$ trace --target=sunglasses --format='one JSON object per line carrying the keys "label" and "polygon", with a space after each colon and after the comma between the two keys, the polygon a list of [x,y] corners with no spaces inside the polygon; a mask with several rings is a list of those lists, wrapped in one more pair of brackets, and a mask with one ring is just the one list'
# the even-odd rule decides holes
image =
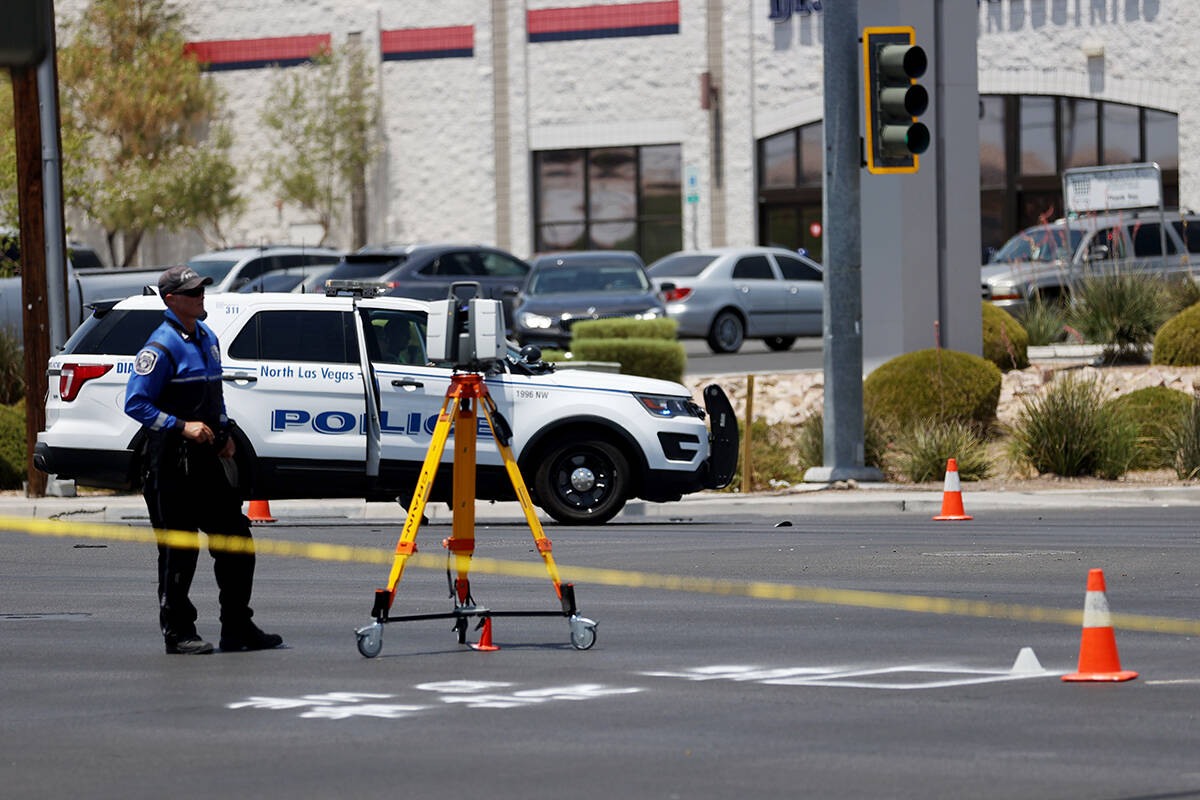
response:
{"label": "sunglasses", "polygon": [[200,286],[195,288],[184,291],[173,292],[173,294],[194,298],[204,296],[205,292],[204,286]]}

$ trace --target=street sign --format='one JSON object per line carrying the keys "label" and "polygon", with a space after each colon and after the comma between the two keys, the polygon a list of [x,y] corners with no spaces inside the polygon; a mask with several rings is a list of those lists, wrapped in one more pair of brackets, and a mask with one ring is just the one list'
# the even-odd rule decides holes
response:
{"label": "street sign", "polygon": [[1082,213],[1156,207],[1162,205],[1161,172],[1157,164],[1143,163],[1070,169],[1064,171],[1064,195],[1066,212]]}
{"label": "street sign", "polygon": [[699,171],[697,167],[689,165],[686,169],[686,175],[685,179],[686,185],[686,200],[687,204],[699,204]]}

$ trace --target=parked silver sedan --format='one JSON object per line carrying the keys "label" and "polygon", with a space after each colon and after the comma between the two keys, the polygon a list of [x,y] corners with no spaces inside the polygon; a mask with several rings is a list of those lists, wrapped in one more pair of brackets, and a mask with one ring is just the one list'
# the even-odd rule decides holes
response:
{"label": "parked silver sedan", "polygon": [[712,352],[731,353],[738,351],[746,338],[760,338],[771,350],[784,351],[790,348],[798,336],[821,335],[823,298],[822,271],[819,264],[793,251],[772,247],[725,247],[672,253],[647,267],[647,274],[665,297],[667,316],[678,321],[680,338],[706,338]]}

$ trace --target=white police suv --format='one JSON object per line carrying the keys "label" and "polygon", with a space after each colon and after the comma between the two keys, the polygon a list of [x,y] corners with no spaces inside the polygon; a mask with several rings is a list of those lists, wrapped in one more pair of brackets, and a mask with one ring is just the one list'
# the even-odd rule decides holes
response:
{"label": "white police suv", "polygon": [[[428,303],[404,298],[275,294],[213,294],[206,297],[207,322],[221,340],[226,410],[235,422],[243,493],[254,499],[350,497],[409,502],[453,371],[449,366],[428,363],[424,352]],[[536,504],[562,523],[603,523],[618,513],[630,497],[666,502],[705,488],[719,488],[731,480],[737,457],[737,423],[724,393],[716,385],[704,389],[705,413],[678,383],[624,375],[554,369],[511,348],[502,363],[493,364],[485,379],[491,395],[513,431],[512,448]],[[39,434],[34,459],[37,468],[84,485],[129,489],[140,485],[142,429],[123,413],[126,383],[137,352],[162,318],[162,301],[153,294],[100,305],[50,362],[45,430]],[[515,499],[488,424],[479,417],[477,498]],[[447,446],[431,500],[450,500],[452,448]],[[366,391],[373,392],[380,425],[368,425]]]}

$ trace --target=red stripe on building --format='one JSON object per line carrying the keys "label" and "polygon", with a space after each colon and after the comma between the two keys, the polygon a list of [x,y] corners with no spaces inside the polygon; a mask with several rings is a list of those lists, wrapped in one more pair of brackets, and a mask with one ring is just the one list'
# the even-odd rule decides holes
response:
{"label": "red stripe on building", "polygon": [[470,25],[435,28],[408,29],[381,31],[381,51],[386,54],[393,53],[462,50],[473,49],[474,28]]}
{"label": "red stripe on building", "polygon": [[214,64],[281,61],[310,58],[324,51],[331,50],[331,34],[312,35],[254,39],[193,42],[186,44],[186,50],[202,62]]}
{"label": "red stripe on building", "polygon": [[532,10],[527,13],[527,28],[530,35],[587,30],[679,25],[679,6],[677,0],[665,2],[645,2],[615,5],[601,5],[571,8]]}

